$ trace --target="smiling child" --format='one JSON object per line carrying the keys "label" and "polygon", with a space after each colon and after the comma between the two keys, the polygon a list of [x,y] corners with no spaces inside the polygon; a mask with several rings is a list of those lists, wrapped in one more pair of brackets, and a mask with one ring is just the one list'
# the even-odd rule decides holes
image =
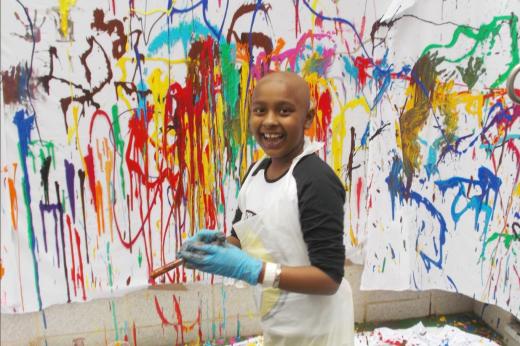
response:
{"label": "smiling child", "polygon": [[218,232],[204,230],[195,235],[180,254],[188,264],[202,271],[243,280],[254,286],[255,296],[263,328],[265,345],[302,345],[333,346],[354,344],[352,292],[348,283],[344,278],[345,249],[343,243],[343,226],[345,192],[341,182],[330,167],[315,154],[323,144],[309,141],[303,133],[312,125],[314,110],[311,106],[309,88],[304,79],[292,72],[271,72],[259,80],[253,92],[250,119],[250,131],[267,156],[250,167],[239,193],[238,207],[233,223],[233,229],[224,246],[195,244],[199,242],[211,243]]}

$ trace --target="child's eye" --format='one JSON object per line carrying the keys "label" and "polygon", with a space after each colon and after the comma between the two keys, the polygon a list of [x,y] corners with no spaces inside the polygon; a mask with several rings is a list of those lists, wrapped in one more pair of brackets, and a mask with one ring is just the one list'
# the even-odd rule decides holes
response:
{"label": "child's eye", "polygon": [[292,109],[287,107],[282,107],[280,110],[280,114],[283,115],[288,115],[292,113]]}
{"label": "child's eye", "polygon": [[252,112],[255,114],[261,114],[265,112],[263,111],[265,111],[263,107],[253,107]]}

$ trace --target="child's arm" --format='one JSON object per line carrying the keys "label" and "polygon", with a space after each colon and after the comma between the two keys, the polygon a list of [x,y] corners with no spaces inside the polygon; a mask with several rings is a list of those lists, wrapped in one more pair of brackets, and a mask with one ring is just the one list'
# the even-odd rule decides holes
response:
{"label": "child's arm", "polygon": [[345,258],[344,235],[344,214],[345,192],[343,185],[332,169],[316,155],[309,155],[298,162],[293,172],[293,176],[296,182],[300,223],[304,242],[307,246],[310,266],[302,267],[284,267],[282,271],[279,286],[290,291],[313,294],[332,294],[336,292],[342,281],[344,273]]}
{"label": "child's arm", "polygon": [[239,239],[236,237],[231,235],[226,238],[227,242],[239,248],[241,248],[241,244]]}
{"label": "child's arm", "polygon": [[[272,268],[274,264],[267,264],[259,259],[251,256],[237,247],[230,244],[218,245],[203,245],[189,244],[186,249],[179,252],[179,256],[184,259],[191,267],[210,273],[243,280],[252,285],[263,284],[267,266]],[[340,285],[326,273],[314,266],[296,267],[292,267],[284,266],[280,271],[278,288],[298,293],[330,295],[335,293]],[[273,271],[270,272],[271,279],[273,279]],[[271,287],[272,282],[266,287]]]}
{"label": "child's arm", "polygon": [[[320,269],[314,266],[296,267],[288,267],[286,266],[282,268],[280,276],[278,288],[297,293],[311,294],[330,295],[335,293],[339,287],[339,283],[335,281],[328,275]],[[240,239],[232,235],[227,237],[227,242],[241,249]],[[265,263],[264,261],[257,283],[262,284],[263,282],[265,270]]]}

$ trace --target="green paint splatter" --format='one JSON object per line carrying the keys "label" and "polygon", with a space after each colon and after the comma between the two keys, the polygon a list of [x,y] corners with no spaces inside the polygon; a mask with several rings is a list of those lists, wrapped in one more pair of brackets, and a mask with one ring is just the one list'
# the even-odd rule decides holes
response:
{"label": "green paint splatter", "polygon": [[238,90],[239,90],[240,75],[235,65],[236,59],[236,49],[234,45],[225,42],[221,42],[220,47],[221,56],[220,57],[221,63],[223,90],[223,95],[226,102],[227,110],[226,115],[229,115],[232,119],[237,117],[236,111],[239,94]]}
{"label": "green paint splatter", "polygon": [[115,309],[115,303],[113,299],[111,302],[111,306],[113,322],[114,326],[115,334],[115,341],[118,341],[119,339],[119,335],[118,326]]}
{"label": "green paint splatter", "polygon": [[116,146],[116,150],[121,158],[119,167],[119,171],[123,196],[126,196],[125,183],[123,166],[124,160],[124,141],[121,135],[121,130],[119,120],[119,114],[117,105],[112,105],[112,124],[114,135],[113,133]]}
{"label": "green paint splatter", "polygon": [[[30,194],[27,188],[27,186],[28,186],[26,182],[27,176],[26,178],[25,173],[22,177],[23,194],[24,198],[24,204],[28,212],[26,213],[27,217],[28,232],[29,234],[28,238],[29,244],[29,248],[32,249],[34,248],[33,237],[34,239],[33,232],[32,213],[28,211],[30,211]],[[18,144],[19,154],[21,160],[23,160],[23,156],[21,150],[20,144]],[[33,157],[33,166],[34,164],[34,155]],[[31,155],[30,151],[28,153]]]}
{"label": "green paint splatter", "polygon": [[31,152],[33,151],[28,151],[28,155],[27,156],[31,158],[32,168],[33,173],[36,173],[36,162],[35,162],[36,160],[35,155]]}
{"label": "green paint splatter", "polygon": [[476,83],[480,75],[481,75],[487,70],[483,66],[484,62],[483,58],[477,57],[478,58],[470,57],[467,67],[465,68],[456,65],[456,67],[460,74],[462,79],[467,86],[471,90]]}
{"label": "green paint splatter", "polygon": [[142,258],[143,260],[141,249],[139,249],[138,258],[138,262],[139,268],[141,268],[142,262]]}
{"label": "green paint splatter", "polygon": [[520,61],[518,47],[518,17],[512,13],[510,16],[500,16],[494,17],[492,21],[488,24],[483,25],[476,31],[472,28],[464,25],[458,26],[455,30],[451,40],[448,44],[431,44],[425,47],[421,55],[423,56],[432,50],[442,48],[450,48],[454,47],[462,36],[474,41],[474,43],[470,50],[458,58],[452,59],[445,59],[447,62],[458,63],[474,54],[479,45],[483,44],[485,40],[490,40],[489,49],[493,48],[496,41],[496,37],[499,33],[501,28],[504,23],[508,23],[512,42],[510,51],[511,53],[511,60],[506,71],[500,74],[498,78],[492,83],[491,88],[495,88],[504,82],[512,70]]}
{"label": "green paint splatter", "polygon": [[224,331],[226,330],[227,320],[227,313],[226,308],[227,294],[225,290],[223,283],[221,286],[222,310],[223,315],[222,319],[221,326]]}
{"label": "green paint splatter", "polygon": [[240,323],[239,315],[237,313],[237,326],[236,337],[239,338],[241,334],[240,333],[241,326]]}
{"label": "green paint splatter", "polygon": [[[56,168],[55,149],[55,144],[51,141],[45,141],[35,140],[30,142],[30,145],[39,146],[40,146],[39,155],[40,160],[43,164],[46,158],[50,156],[52,160],[52,164],[54,169]],[[45,148],[45,153],[44,151]]]}
{"label": "green paint splatter", "polygon": [[106,243],[107,261],[108,265],[109,287],[112,287],[113,285],[113,278],[112,267],[110,257],[110,243],[108,242]]}
{"label": "green paint splatter", "polygon": [[43,150],[44,149],[40,148],[39,153],[40,165],[43,166],[46,160],[46,158],[43,152]]}
{"label": "green paint splatter", "polygon": [[61,196],[61,203],[63,211],[63,214],[66,214],[67,212],[67,203],[65,203],[65,191],[66,190],[62,189]]}
{"label": "green paint splatter", "polygon": [[520,237],[516,234],[504,234],[498,233],[493,233],[485,242],[485,247],[489,243],[498,239],[498,240],[502,240],[506,249],[509,249],[513,241],[520,241]]}

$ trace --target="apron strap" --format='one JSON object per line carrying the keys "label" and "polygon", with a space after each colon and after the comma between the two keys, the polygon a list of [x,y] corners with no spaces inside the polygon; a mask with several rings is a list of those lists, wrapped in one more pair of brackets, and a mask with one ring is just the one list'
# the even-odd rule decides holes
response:
{"label": "apron strap", "polygon": [[[311,154],[316,152],[322,149],[325,143],[314,141],[316,142],[311,142],[306,136],[304,139],[304,147],[302,152],[298,156],[294,158],[288,171],[286,174],[291,174],[296,164],[304,157]],[[239,209],[243,204],[243,198],[244,192],[249,184],[250,179],[249,179],[252,174],[268,156],[264,156],[256,162],[253,165],[246,176],[240,190],[238,198],[238,203]]]}
{"label": "apron strap", "polygon": [[244,204],[243,200],[245,192],[244,192],[249,184],[250,180],[250,176],[256,171],[265,158],[265,157],[260,158],[260,159],[253,163],[249,170],[244,178],[242,186],[240,188],[238,198],[238,207],[241,211]]}
{"label": "apron strap", "polygon": [[318,141],[311,142],[306,136],[305,138],[304,147],[302,152],[298,156],[294,158],[292,162],[289,170],[287,174],[292,174],[292,172],[297,163],[304,157],[314,153],[322,149],[325,143],[321,142],[316,142]]}

